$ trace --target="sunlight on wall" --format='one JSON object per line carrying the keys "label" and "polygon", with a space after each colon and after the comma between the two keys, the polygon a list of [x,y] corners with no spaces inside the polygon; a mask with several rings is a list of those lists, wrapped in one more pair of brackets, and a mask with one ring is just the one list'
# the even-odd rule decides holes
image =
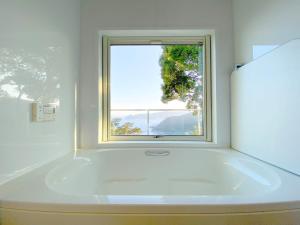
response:
{"label": "sunlight on wall", "polygon": [[253,48],[253,60],[254,60],[263,55],[271,51],[277,47],[279,46],[277,45],[254,45]]}

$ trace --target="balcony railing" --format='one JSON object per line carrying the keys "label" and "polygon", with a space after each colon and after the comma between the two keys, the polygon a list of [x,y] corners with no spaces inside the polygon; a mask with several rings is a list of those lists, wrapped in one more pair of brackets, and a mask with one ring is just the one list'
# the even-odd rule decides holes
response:
{"label": "balcony railing", "polygon": [[[152,133],[151,132],[151,128],[153,128],[153,126],[157,125],[164,120],[171,117],[178,116],[182,116],[190,113],[196,119],[197,131],[198,135],[202,134],[203,130],[202,121],[202,113],[201,109],[197,110],[189,109],[111,109],[111,119],[118,118],[122,119],[127,118],[127,122],[133,122],[129,119],[132,118],[138,118],[140,119],[144,114],[145,118],[145,126],[142,127],[145,129],[142,129],[146,135],[157,135]],[[151,116],[153,117],[155,118],[151,118]]]}

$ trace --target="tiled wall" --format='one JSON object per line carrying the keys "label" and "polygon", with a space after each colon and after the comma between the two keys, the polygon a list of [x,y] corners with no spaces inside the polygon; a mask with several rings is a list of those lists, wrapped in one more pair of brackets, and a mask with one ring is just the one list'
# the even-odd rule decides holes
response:
{"label": "tiled wall", "polygon": [[[31,0],[0,0],[0,121],[0,183],[29,170],[33,167],[44,163],[74,149],[74,128],[75,88],[79,71],[79,44],[80,4],[79,0],[53,0],[49,1]],[[57,121],[37,123],[31,122],[31,105],[33,101],[49,102],[58,104]]]}

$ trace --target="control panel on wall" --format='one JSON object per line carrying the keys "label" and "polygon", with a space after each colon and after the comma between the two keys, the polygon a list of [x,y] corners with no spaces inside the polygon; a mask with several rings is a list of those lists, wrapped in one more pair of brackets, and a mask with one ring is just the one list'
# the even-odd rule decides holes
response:
{"label": "control panel on wall", "polygon": [[57,108],[56,104],[51,103],[43,104],[45,103],[35,102],[33,103],[32,104],[32,121],[37,122],[54,121],[56,117],[56,114]]}

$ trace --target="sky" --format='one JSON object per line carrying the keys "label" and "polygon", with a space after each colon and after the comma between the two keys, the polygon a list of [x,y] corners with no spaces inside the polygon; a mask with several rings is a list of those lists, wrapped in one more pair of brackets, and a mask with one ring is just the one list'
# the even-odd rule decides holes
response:
{"label": "sky", "polygon": [[162,47],[158,45],[132,45],[130,46],[111,46],[111,70],[110,74],[111,78],[110,85],[111,83],[111,109],[185,109],[185,103],[176,100],[165,104],[161,102],[162,91],[161,88],[162,83],[161,74],[161,68],[159,64],[159,60],[162,53]]}

